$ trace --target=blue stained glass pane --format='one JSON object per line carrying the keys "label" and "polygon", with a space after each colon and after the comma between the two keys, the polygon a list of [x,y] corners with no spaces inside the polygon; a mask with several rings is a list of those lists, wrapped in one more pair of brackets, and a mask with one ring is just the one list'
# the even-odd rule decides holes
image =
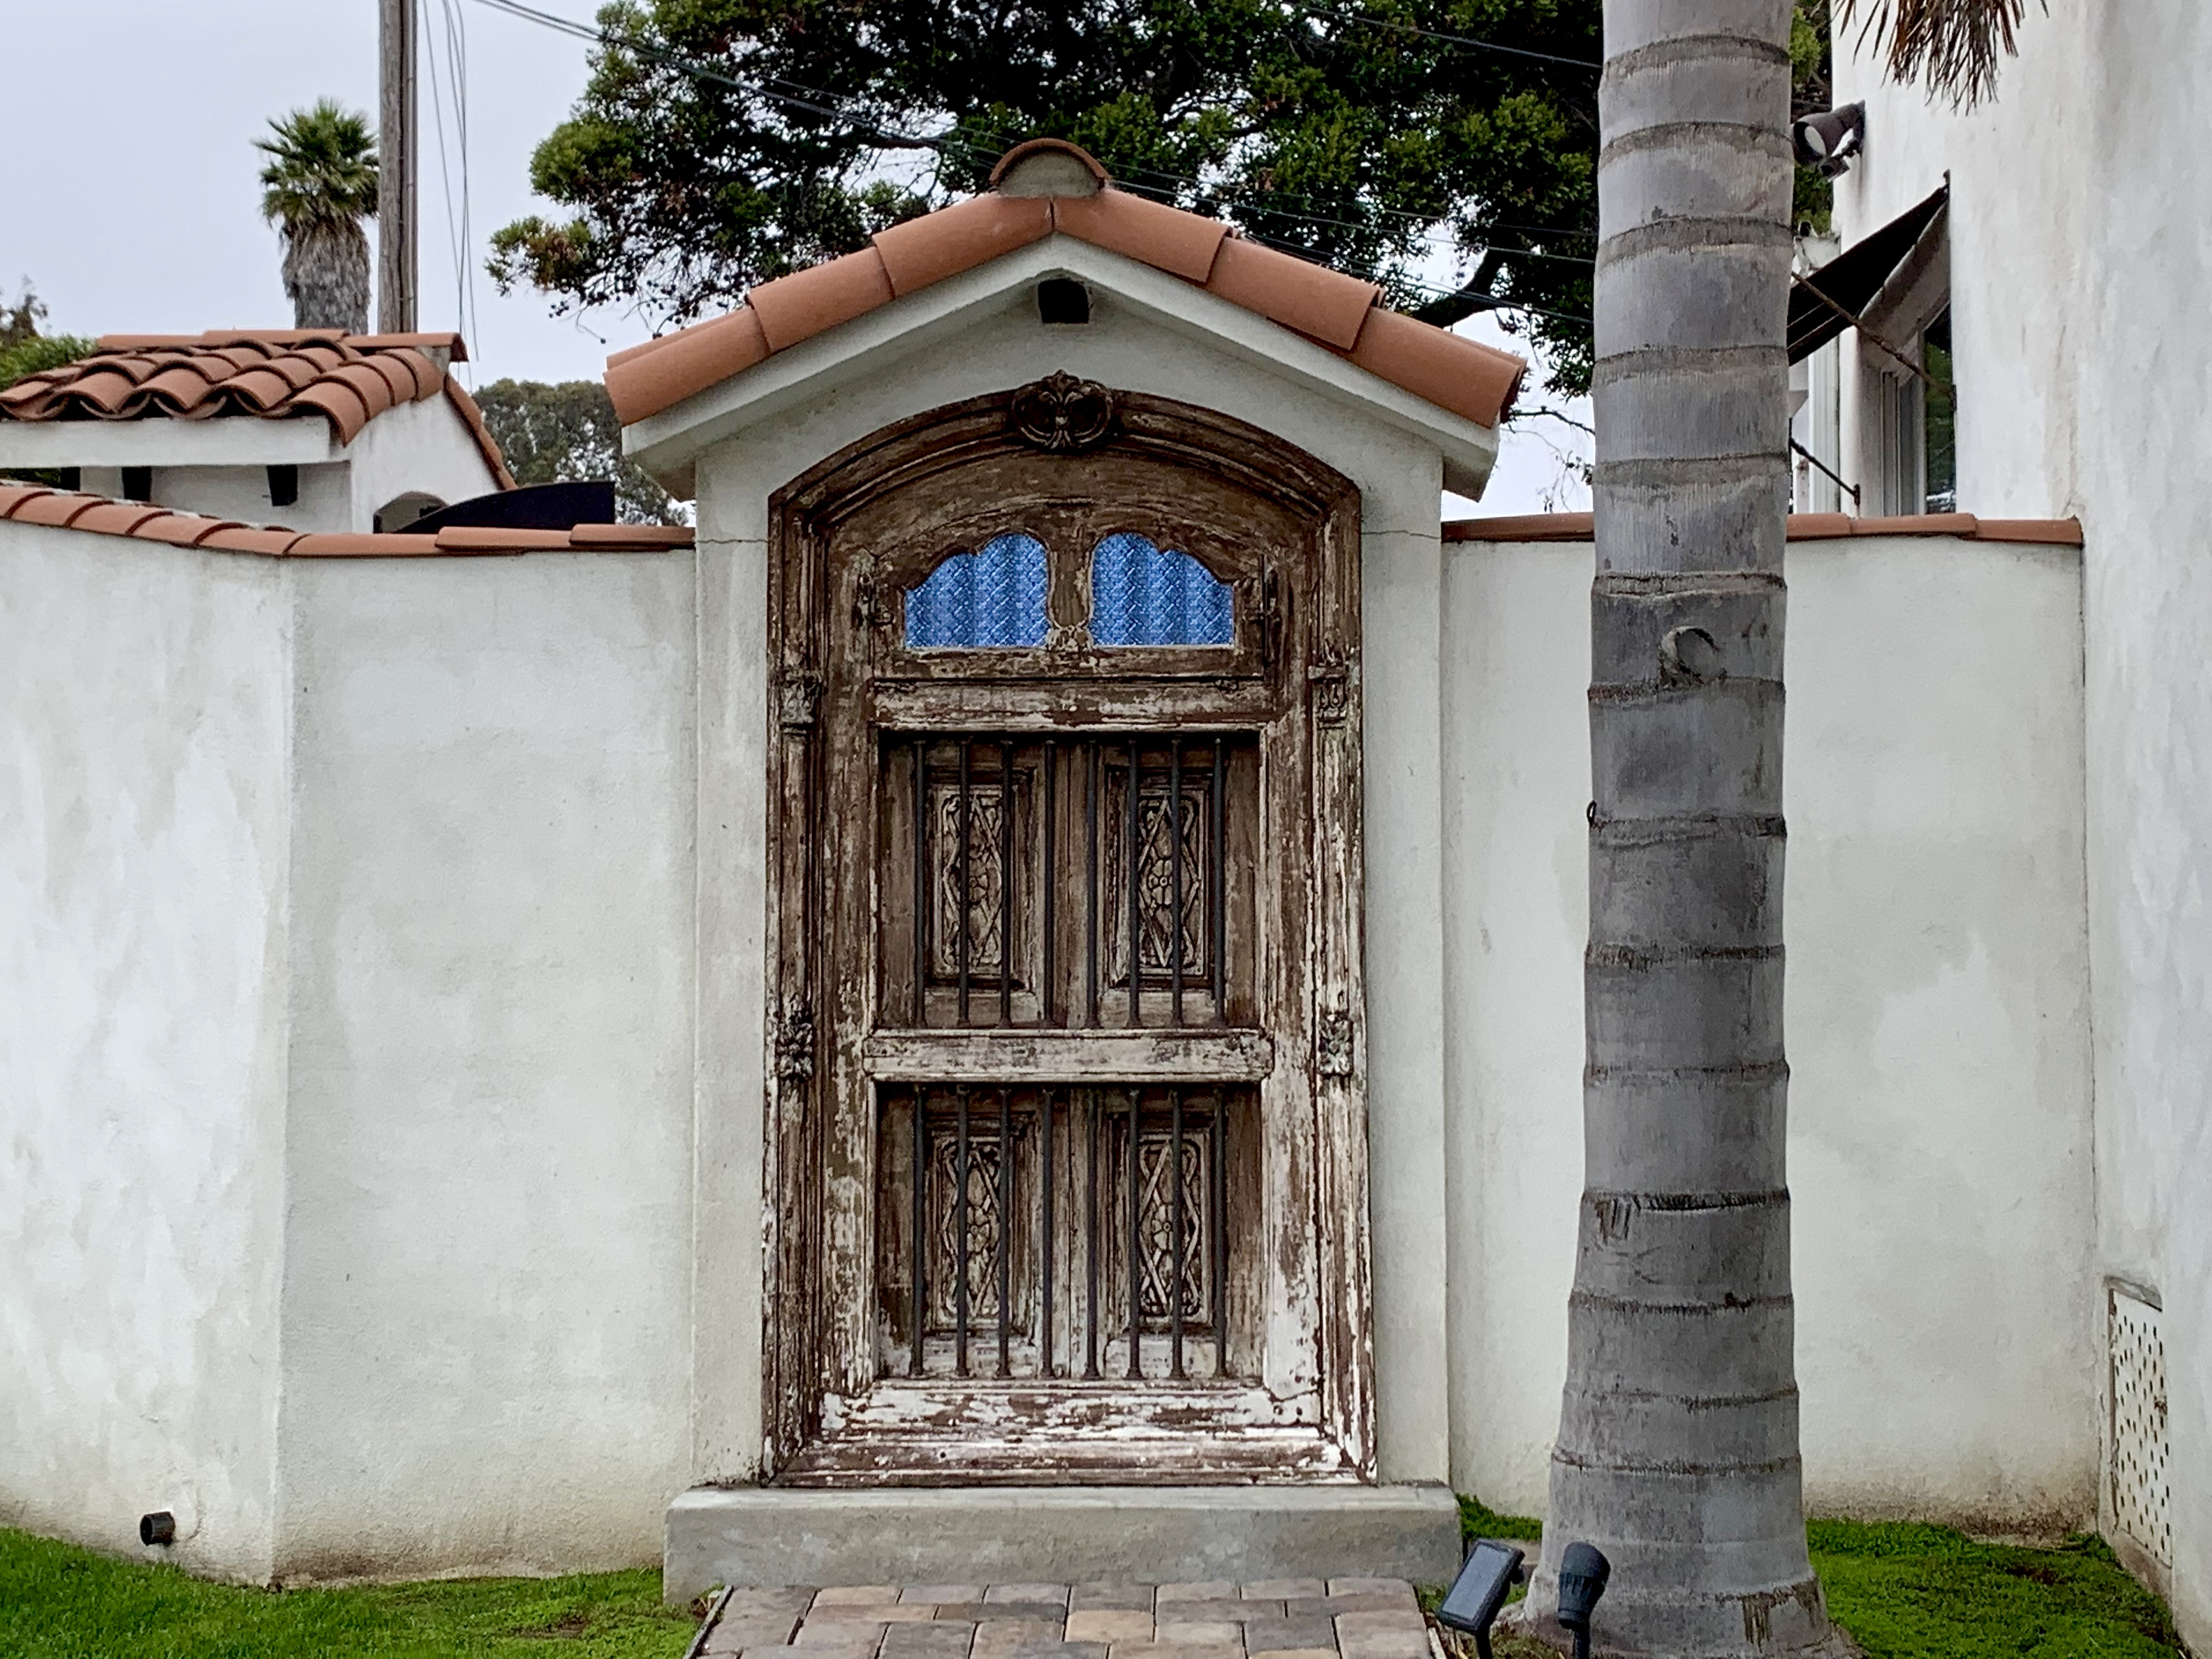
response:
{"label": "blue stained glass pane", "polygon": [[921,585],[908,591],[905,605],[905,644],[922,647],[1017,647],[1042,646],[1046,635],[1047,558],[1042,544],[1027,535],[1008,534],[996,538],[975,551],[954,555],[940,562]]}
{"label": "blue stained glass pane", "polygon": [[1093,552],[1091,633],[1094,643],[1110,646],[1156,645],[1226,646],[1233,643],[1233,592],[1188,553],[1158,548],[1147,538],[1130,532],[1107,537]]}

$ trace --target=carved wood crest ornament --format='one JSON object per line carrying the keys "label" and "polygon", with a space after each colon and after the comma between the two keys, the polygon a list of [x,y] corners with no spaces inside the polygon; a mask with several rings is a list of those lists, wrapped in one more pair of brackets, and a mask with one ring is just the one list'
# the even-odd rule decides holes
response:
{"label": "carved wood crest ornament", "polygon": [[1115,393],[1103,386],[1058,370],[1048,377],[1018,388],[1012,395],[1009,413],[1015,433],[1030,447],[1053,453],[1079,453],[1100,445],[1111,434],[1115,411]]}

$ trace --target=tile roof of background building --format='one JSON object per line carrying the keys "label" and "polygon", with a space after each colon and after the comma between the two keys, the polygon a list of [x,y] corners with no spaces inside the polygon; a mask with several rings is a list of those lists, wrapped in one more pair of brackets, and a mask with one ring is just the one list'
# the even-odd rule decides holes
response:
{"label": "tile roof of background building", "polygon": [[148,503],[121,501],[90,494],[0,482],[0,521],[76,530],[186,548],[285,557],[386,557],[508,555],[542,551],[659,551],[690,546],[695,536],[690,526],[578,525],[567,531],[455,526],[432,534],[306,532],[175,511]]}
{"label": "tile roof of background building", "polygon": [[235,416],[274,419],[322,416],[339,444],[350,443],[373,418],[395,407],[444,393],[458,412],[502,489],[514,483],[473,399],[445,365],[467,357],[458,334],[347,335],[326,331],[211,331],[199,336],[110,335],[100,337],[92,356],[27,376],[0,392],[0,419],[21,422],[119,421],[164,418],[193,421]]}
{"label": "tile roof of background building", "polygon": [[[737,310],[610,356],[605,382],[623,424],[637,422],[825,330],[1059,232],[1168,273],[1289,328],[1424,401],[1492,428],[1510,406],[1526,367],[1522,359],[1377,305],[1377,286],[1241,237],[1228,224],[1111,187],[1098,163],[1074,144],[1037,139],[1008,152],[993,172],[990,191],[886,229],[867,248],[757,286]],[[1048,180],[1050,192],[1024,188],[1023,163]]]}

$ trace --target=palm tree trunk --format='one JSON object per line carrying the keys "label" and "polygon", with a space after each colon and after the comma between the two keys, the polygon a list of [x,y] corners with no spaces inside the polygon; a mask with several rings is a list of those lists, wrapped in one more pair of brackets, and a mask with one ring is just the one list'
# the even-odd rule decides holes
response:
{"label": "palm tree trunk", "polygon": [[1595,328],[1596,446],[1589,945],[1586,958],[1585,1187],[1570,1318],[1570,1361],[1534,1602],[1547,1636],[1560,1551],[1576,1539],[1596,1543],[1613,1565],[1596,1624],[1598,1650],[1675,1656],[1840,1652],[1808,1560],[1802,1518],[1784,1157],[1786,1069],[1783,1041],[1783,574],[1788,482],[1785,319],[1790,254],[1790,0],[1606,0]]}
{"label": "palm tree trunk", "polygon": [[295,310],[295,328],[326,329],[353,334],[368,332],[369,253],[366,236],[356,223],[307,225],[287,235],[282,278]]}

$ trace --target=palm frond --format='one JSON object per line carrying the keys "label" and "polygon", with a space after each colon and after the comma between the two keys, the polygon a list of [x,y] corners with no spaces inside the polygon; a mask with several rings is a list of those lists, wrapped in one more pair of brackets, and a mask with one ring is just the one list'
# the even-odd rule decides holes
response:
{"label": "palm frond", "polygon": [[1887,72],[1898,81],[1914,81],[1949,97],[1955,106],[1967,109],[1994,93],[2002,58],[2017,54],[2017,33],[2024,15],[2025,0],[1835,0],[1839,26],[1860,20],[1859,41],[1886,40]]}
{"label": "palm frond", "polygon": [[324,99],[307,109],[295,110],[269,123],[272,137],[253,140],[255,147],[272,158],[261,172],[264,216],[292,237],[313,228],[354,227],[376,213],[379,181],[377,140],[366,116],[346,110],[334,100]]}

